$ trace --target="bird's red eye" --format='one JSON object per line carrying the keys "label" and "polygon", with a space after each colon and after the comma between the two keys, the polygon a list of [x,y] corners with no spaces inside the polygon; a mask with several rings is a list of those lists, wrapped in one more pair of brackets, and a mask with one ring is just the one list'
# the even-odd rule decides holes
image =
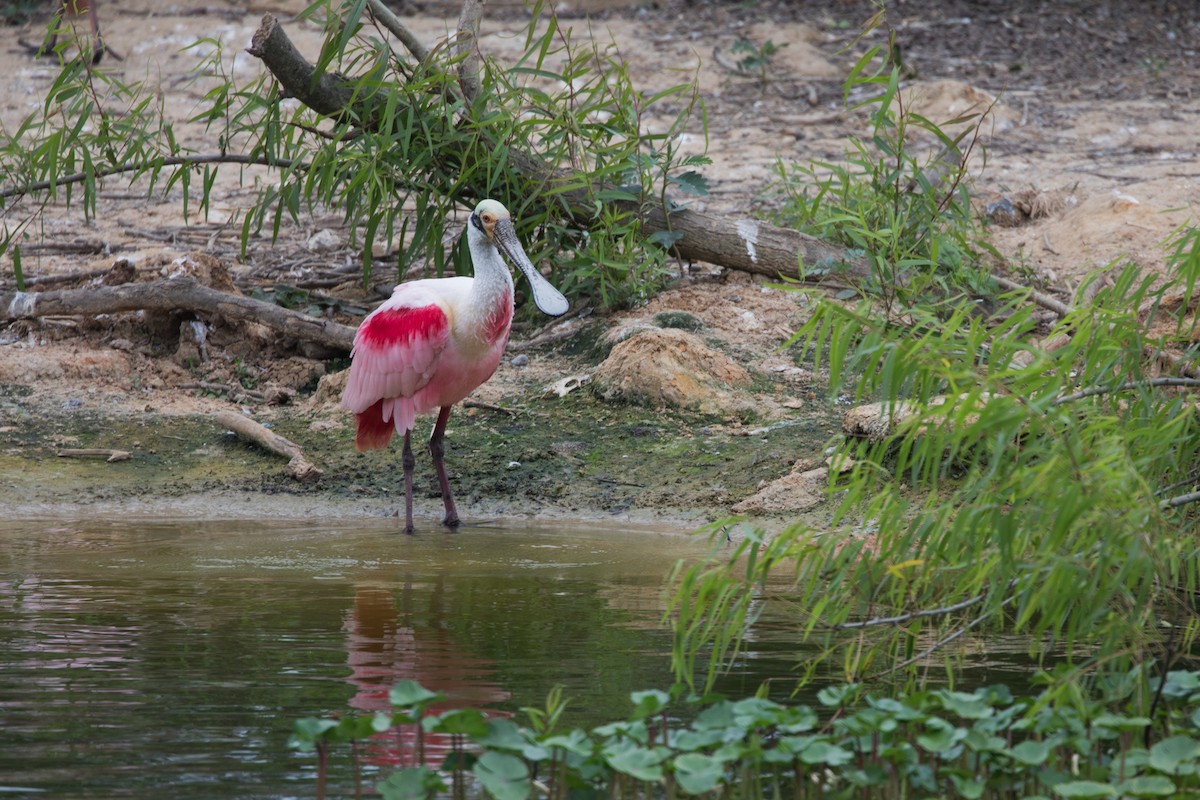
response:
{"label": "bird's red eye", "polygon": [[490,224],[495,222],[495,218],[493,214],[489,213],[485,213],[481,215],[482,219],[486,224]]}

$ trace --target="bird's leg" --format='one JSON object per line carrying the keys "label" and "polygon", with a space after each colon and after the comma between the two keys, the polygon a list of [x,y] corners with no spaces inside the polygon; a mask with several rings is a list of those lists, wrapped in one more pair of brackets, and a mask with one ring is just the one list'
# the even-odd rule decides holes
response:
{"label": "bird's leg", "polygon": [[415,459],[411,446],[411,431],[405,431],[402,452],[402,463],[404,476],[405,494],[405,515],[406,521],[405,532],[411,535],[414,531],[413,516],[413,473],[415,465]]}
{"label": "bird's leg", "polygon": [[459,526],[460,522],[453,499],[449,481],[443,461],[444,453],[443,437],[451,410],[451,406],[443,406],[440,410],[429,443],[429,449],[437,475],[445,507],[445,516],[442,524],[454,529]]}

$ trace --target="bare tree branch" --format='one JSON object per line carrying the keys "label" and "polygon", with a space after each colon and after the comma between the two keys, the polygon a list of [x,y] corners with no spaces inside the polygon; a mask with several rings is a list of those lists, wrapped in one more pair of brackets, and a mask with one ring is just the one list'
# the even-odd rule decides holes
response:
{"label": "bare tree branch", "polygon": [[277,65],[272,71],[286,91],[305,105],[323,115],[335,116],[347,109],[353,96],[353,89],[349,82],[335,73],[323,73],[314,80],[316,70],[299,52],[273,16],[268,14],[263,17],[259,27],[254,34],[247,52],[268,64]]}
{"label": "bare tree branch", "polygon": [[1002,287],[1014,291],[1025,291],[1029,293],[1029,297],[1036,304],[1055,312],[1059,316],[1065,316],[1071,312],[1071,306],[1051,296],[1033,289],[1020,283],[999,275],[992,275],[993,280]]}
{"label": "bare tree branch", "polygon": [[1127,391],[1140,388],[1166,386],[1194,388],[1200,388],[1200,379],[1171,377],[1160,377],[1141,381],[1131,381],[1112,386],[1093,386],[1069,395],[1061,396],[1054,401],[1054,405],[1059,405],[1098,395]]}
{"label": "bare tree branch", "polygon": [[249,440],[272,452],[289,459],[286,470],[289,475],[302,482],[311,482],[320,478],[324,472],[308,461],[303,452],[297,444],[236,411],[230,410],[223,410],[214,415],[214,421],[222,427],[226,428],[241,437]]}
{"label": "bare tree branch", "polygon": [[902,624],[917,619],[935,616],[942,616],[966,609],[985,599],[986,595],[982,593],[969,599],[944,607],[929,609],[888,617],[879,617],[859,622],[840,623],[832,626],[832,630],[841,630],[862,629],[881,626]]}
{"label": "bare tree branch", "polygon": [[[902,670],[928,657],[941,648],[951,643],[985,622],[992,617],[992,613],[988,612],[976,618],[966,625],[959,628],[932,644],[923,651],[876,674],[873,678],[879,678]],[[1001,608],[1008,605],[1014,600],[1016,596],[1010,596],[1001,601]]]}
{"label": "bare tree branch", "polygon": [[478,97],[482,89],[480,77],[481,59],[478,47],[478,31],[482,16],[483,6],[487,0],[464,0],[459,19],[455,44],[455,52],[459,59],[457,69],[460,87],[466,101],[469,105]]}
{"label": "bare tree branch", "polygon": [[430,51],[395,15],[381,0],[368,0],[367,5],[373,17],[378,21],[402,43],[419,62],[423,62],[428,59]]}
{"label": "bare tree branch", "polygon": [[1160,503],[1160,509],[1165,510],[1178,507],[1195,502],[1200,502],[1200,491],[1196,491],[1174,497],[1164,500]]}
{"label": "bare tree branch", "polygon": [[[1011,290],[1028,292],[1030,299],[1036,304],[1054,312],[1062,318],[1076,309],[1072,306],[1022,284],[1002,276],[992,275],[993,280],[1002,287]],[[1150,360],[1162,363],[1191,378],[1200,379],[1200,369],[1195,362],[1178,354],[1155,348],[1147,345],[1144,349],[1145,356]]]}

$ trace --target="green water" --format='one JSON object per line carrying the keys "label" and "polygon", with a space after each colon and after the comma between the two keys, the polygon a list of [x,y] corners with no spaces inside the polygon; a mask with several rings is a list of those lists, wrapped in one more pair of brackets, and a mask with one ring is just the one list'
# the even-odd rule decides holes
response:
{"label": "green water", "polygon": [[[492,527],[414,536],[395,534],[395,521],[341,525],[325,523],[99,521],[0,521],[0,792],[10,796],[211,798],[313,796],[314,760],[286,748],[293,721],[301,716],[383,708],[390,685],[411,678],[462,703],[506,714],[540,702],[557,683],[572,700],[568,724],[592,725],[628,714],[630,690],[669,686],[667,633],[658,625],[663,611],[663,578],[676,559],[702,553],[702,540],[656,533]],[[755,669],[780,669],[752,659],[730,678],[732,691],[755,683]]]}

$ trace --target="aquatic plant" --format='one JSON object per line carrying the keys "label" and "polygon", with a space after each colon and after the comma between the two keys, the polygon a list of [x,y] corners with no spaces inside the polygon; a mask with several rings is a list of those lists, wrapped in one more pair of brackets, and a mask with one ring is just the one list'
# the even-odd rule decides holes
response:
{"label": "aquatic plant", "polygon": [[[386,800],[478,795],[504,800],[702,795],[712,798],[859,798],[1168,797],[1200,792],[1200,672],[1172,672],[1159,681],[1161,702],[1149,717],[1126,712],[1121,703],[1083,701],[1070,705],[1048,703],[1048,696],[1016,698],[1002,685],[965,692],[942,689],[909,693],[897,698],[871,695],[855,684],[822,689],[818,707],[786,705],[756,696],[742,699],[677,698],[658,690],[634,692],[630,717],[585,730],[557,731],[536,714],[528,727],[469,708],[428,714],[429,705],[446,698],[407,681],[392,689],[394,712],[297,721],[291,746],[318,755],[318,796],[324,797],[332,748],[348,744],[357,797],[362,791],[361,755],[370,739],[392,740],[401,728],[413,730],[411,763],[379,778],[375,787]],[[452,735],[456,743],[439,766],[424,764],[421,736]]]}

